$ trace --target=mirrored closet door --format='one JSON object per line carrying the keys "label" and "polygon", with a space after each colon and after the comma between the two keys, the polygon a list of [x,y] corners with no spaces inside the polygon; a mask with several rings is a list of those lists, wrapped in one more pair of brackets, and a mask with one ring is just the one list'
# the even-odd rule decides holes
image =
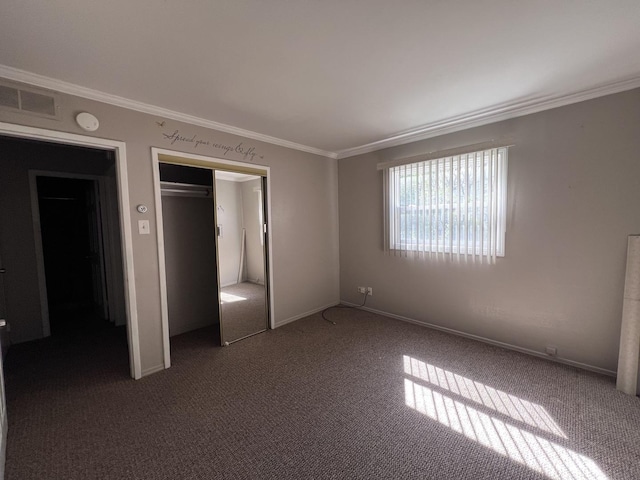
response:
{"label": "mirrored closet door", "polygon": [[264,198],[264,177],[228,171],[215,170],[215,219],[216,223],[220,302],[220,314],[222,343],[226,345],[267,329],[268,321],[267,297]]}
{"label": "mirrored closet door", "polygon": [[265,202],[266,178],[258,175],[198,166],[163,163],[159,163],[163,226],[169,337],[197,330],[204,336],[225,346],[268,329],[268,277]]}

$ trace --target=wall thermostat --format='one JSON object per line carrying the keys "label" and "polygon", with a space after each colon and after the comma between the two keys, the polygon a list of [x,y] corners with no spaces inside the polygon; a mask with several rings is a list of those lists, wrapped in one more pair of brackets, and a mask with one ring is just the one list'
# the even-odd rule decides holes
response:
{"label": "wall thermostat", "polygon": [[148,207],[145,205],[144,205],[141,204],[136,207],[138,212],[141,213],[146,213],[148,211]]}

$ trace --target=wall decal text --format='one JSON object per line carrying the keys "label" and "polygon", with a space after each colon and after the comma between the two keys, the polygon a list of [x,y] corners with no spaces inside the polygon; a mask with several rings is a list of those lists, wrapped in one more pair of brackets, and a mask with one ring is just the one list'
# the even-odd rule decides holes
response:
{"label": "wall decal text", "polygon": [[233,145],[225,144],[217,142],[212,138],[200,138],[197,134],[191,135],[182,134],[177,128],[170,133],[162,133],[163,139],[169,141],[172,146],[177,143],[184,144],[191,144],[196,149],[200,147],[206,147],[223,151],[223,157],[231,153],[241,155],[244,160],[254,161],[256,157],[264,160],[264,156],[257,153],[255,147],[247,145],[243,142]]}

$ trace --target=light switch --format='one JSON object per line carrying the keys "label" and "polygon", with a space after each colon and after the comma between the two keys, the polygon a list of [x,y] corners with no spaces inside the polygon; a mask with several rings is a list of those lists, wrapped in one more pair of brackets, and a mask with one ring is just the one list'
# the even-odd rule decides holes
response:
{"label": "light switch", "polygon": [[138,221],[139,229],[139,234],[142,235],[146,235],[150,234],[150,227],[149,220],[140,220]]}

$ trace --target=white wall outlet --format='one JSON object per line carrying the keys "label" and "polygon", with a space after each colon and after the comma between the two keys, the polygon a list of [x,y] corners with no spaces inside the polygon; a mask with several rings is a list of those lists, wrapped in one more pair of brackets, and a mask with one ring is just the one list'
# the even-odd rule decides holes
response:
{"label": "white wall outlet", "polygon": [[367,290],[368,296],[372,296],[373,294],[373,292],[372,287],[367,287]]}
{"label": "white wall outlet", "polygon": [[150,227],[149,220],[139,220],[138,222],[139,230],[139,234],[142,235],[146,235],[150,234]]}
{"label": "white wall outlet", "polygon": [[366,292],[366,288],[362,286],[358,286],[357,288],[357,292],[360,294],[365,294]]}
{"label": "white wall outlet", "polygon": [[547,346],[545,349],[546,354],[550,356],[556,356],[557,354],[557,348],[552,346]]}

